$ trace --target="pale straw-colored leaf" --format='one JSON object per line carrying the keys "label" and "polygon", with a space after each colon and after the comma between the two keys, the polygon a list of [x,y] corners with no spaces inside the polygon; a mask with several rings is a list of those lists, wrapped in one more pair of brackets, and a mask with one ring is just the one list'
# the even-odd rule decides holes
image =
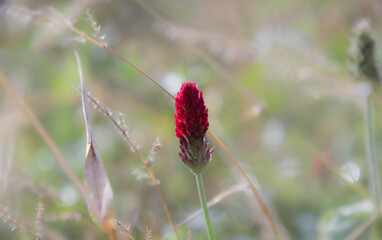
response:
{"label": "pale straw-colored leaf", "polygon": [[[83,78],[81,65],[77,51],[75,53],[79,70],[81,89],[81,96],[87,136],[87,143],[85,164],[84,171],[84,177],[85,187],[87,187],[90,197],[94,203],[93,206],[88,204],[90,212],[95,215],[97,219],[102,226],[103,230],[108,233],[114,232],[116,222],[113,199],[113,192],[101,158],[96,147],[93,126],[90,117],[87,98],[87,94]],[[99,216],[93,213],[98,211]],[[91,207],[97,208],[92,210]]]}

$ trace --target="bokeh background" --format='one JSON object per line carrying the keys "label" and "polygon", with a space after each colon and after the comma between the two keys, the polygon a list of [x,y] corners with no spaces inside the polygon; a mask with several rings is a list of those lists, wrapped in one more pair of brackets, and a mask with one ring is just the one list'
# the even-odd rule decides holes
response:
{"label": "bokeh background", "polygon": [[[381,224],[372,217],[374,212],[369,198],[361,193],[369,187],[365,143],[364,98],[365,84],[348,71],[348,52],[351,29],[360,18],[369,18],[376,40],[376,61],[379,68],[382,64],[382,2],[375,0],[315,1],[236,1],[222,0],[196,1],[176,0],[86,1],[36,1],[0,1],[0,68],[29,105],[62,151],[77,174],[82,179],[85,156],[86,138],[80,98],[75,86],[79,82],[74,50],[79,50],[88,90],[105,106],[124,114],[130,136],[146,158],[157,136],[163,144],[152,166],[176,223],[180,223],[200,207],[194,178],[178,157],[178,140],[174,133],[174,101],[136,70],[103,49],[81,39],[71,31],[36,19],[30,16],[12,12],[9,7],[38,11],[50,17],[75,20],[75,26],[90,35],[94,33],[86,13],[88,8],[100,26],[109,47],[141,68],[174,95],[183,81],[195,81],[204,94],[210,117],[210,128],[224,143],[255,181],[276,219],[284,239],[347,239],[355,229],[371,219],[357,239],[381,239]],[[82,197],[64,172],[47,146],[4,88],[0,86],[0,209],[34,230],[38,203],[43,203],[42,234],[48,239],[103,239],[107,238],[90,220]],[[130,225],[136,239],[144,239],[146,227],[152,231],[153,239],[159,239],[171,229],[156,192],[145,175],[145,169],[136,154],[132,152],[120,133],[102,113],[93,109],[91,113],[98,147],[113,188],[118,219]],[[246,191],[235,192],[210,209],[216,239],[272,239],[272,234],[251,193]],[[223,151],[212,141],[215,148],[213,159],[203,173],[207,197],[211,199],[238,183],[244,182]],[[180,229],[182,239],[207,239],[201,215]],[[382,96],[376,88],[375,101],[375,130],[377,151],[382,144]],[[32,239],[29,234],[8,222],[0,223],[0,239]],[[176,239],[173,234],[166,239]]]}

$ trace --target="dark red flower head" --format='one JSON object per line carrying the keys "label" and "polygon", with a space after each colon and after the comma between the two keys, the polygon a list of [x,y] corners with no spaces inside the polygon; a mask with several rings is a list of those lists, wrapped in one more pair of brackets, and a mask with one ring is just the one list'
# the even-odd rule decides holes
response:
{"label": "dark red flower head", "polygon": [[191,82],[185,82],[181,87],[178,93],[175,101],[176,113],[175,117],[176,123],[176,136],[180,139],[185,137],[190,140],[195,137],[204,136],[209,126],[208,117],[208,111],[205,106],[202,91],[199,91],[195,83]]}
{"label": "dark red flower head", "polygon": [[182,84],[175,101],[176,115],[175,113],[176,135],[180,140],[180,148],[181,150],[179,154],[183,162],[195,173],[200,173],[200,172],[210,160],[213,149],[211,148],[205,135],[209,127],[208,116],[208,111],[204,103],[203,95],[194,82],[186,82]]}

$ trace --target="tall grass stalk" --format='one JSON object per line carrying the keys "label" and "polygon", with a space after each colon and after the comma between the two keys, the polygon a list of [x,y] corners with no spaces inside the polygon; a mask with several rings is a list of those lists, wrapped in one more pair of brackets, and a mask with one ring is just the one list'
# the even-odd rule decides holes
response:
{"label": "tall grass stalk", "polygon": [[379,216],[380,208],[380,183],[379,166],[376,151],[376,144],[374,124],[374,105],[371,99],[369,97],[366,101],[366,107],[364,112],[365,124],[365,145],[367,153],[367,158],[369,182],[369,190],[374,202],[377,216]]}

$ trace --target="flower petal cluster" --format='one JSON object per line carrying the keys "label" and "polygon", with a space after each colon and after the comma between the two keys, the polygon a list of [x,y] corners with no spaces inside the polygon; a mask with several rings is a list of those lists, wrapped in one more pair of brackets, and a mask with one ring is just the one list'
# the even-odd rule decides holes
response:
{"label": "flower petal cluster", "polygon": [[193,172],[197,174],[201,172],[211,159],[213,149],[210,145],[206,137],[206,132],[209,126],[208,117],[208,110],[204,104],[203,93],[197,87],[195,83],[191,82],[184,82],[182,85],[180,90],[177,95],[175,102],[176,113],[175,115],[176,135],[180,140],[180,150],[179,155],[182,160],[191,170]]}

